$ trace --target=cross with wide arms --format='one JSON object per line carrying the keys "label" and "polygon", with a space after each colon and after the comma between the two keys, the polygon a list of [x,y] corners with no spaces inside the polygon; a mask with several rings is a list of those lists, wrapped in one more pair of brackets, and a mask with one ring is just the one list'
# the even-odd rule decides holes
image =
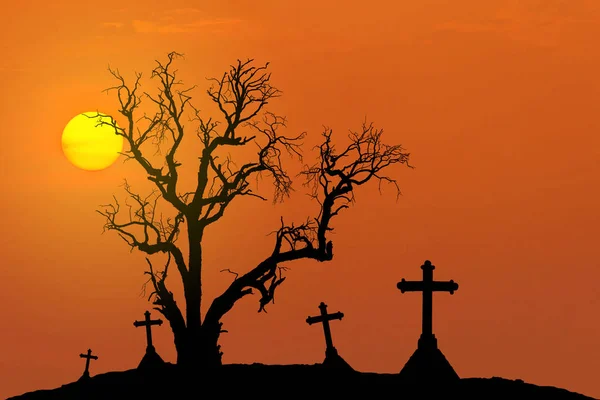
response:
{"label": "cross with wide arms", "polygon": [[338,312],[331,314],[327,314],[327,305],[322,301],[319,306],[321,312],[320,316],[307,317],[306,321],[310,326],[314,323],[322,323],[325,337],[326,345],[326,356],[333,356],[337,355],[337,351],[333,345],[329,323],[330,320],[340,320],[343,318],[344,314],[338,311]]}
{"label": "cross with wide arms", "polygon": [[99,356],[92,355],[92,350],[88,348],[87,354],[80,354],[80,358],[85,358],[86,360],[85,369],[82,378],[88,378],[90,377],[89,372],[90,359],[97,360]]}
{"label": "cross with wide arms", "polygon": [[155,320],[151,320],[149,310],[144,313],[145,317],[145,321],[134,321],[134,327],[146,326],[147,348],[147,352],[155,351],[152,341],[151,326],[156,325],[162,325],[163,321],[159,319]]}
{"label": "cross with wide arms", "polygon": [[431,346],[437,348],[437,341],[432,331],[432,293],[436,291],[447,292],[454,295],[454,291],[458,290],[458,284],[452,280],[448,281],[433,281],[433,271],[436,267],[427,259],[421,267],[423,271],[423,281],[407,281],[403,279],[397,284],[397,288],[402,292],[419,291],[423,293],[422,318],[422,332],[418,344],[419,347],[426,347]]}

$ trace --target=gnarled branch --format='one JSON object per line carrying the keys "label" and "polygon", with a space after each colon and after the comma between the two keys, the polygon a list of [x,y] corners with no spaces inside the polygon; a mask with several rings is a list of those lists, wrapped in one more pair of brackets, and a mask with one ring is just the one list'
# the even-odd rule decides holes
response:
{"label": "gnarled branch", "polygon": [[[118,112],[126,118],[126,128],[119,127],[116,120],[112,117],[98,119],[98,125],[107,125],[112,127],[117,135],[122,136],[128,145],[128,149],[123,152],[127,160],[134,160],[143,167],[148,179],[154,183],[164,199],[170,203],[180,212],[185,212],[187,207],[185,200],[177,192],[178,174],[177,167],[181,166],[175,159],[175,154],[181,143],[184,136],[183,114],[191,98],[189,93],[194,87],[176,91],[174,87],[181,84],[176,78],[176,71],[172,71],[172,63],[175,58],[182,57],[180,53],[172,52],[168,54],[168,62],[164,64],[157,60],[157,66],[152,70],[151,78],[159,80],[159,91],[156,96],[152,96],[146,92],[138,94],[142,74],[136,72],[136,79],[130,88],[118,70],[114,70],[109,67],[109,72],[119,81],[118,85],[108,88],[106,92],[116,90],[120,107]],[[149,142],[154,144],[160,153],[160,146],[168,141],[172,143],[164,158],[167,171],[154,165],[144,154],[143,146]],[[143,95],[157,106],[157,111],[151,116],[144,114],[136,119],[135,114],[141,103]],[[140,128],[139,123],[145,120],[145,128]],[[89,118],[97,118],[101,114],[96,114]]]}
{"label": "gnarled branch", "polygon": [[399,163],[412,167],[408,164],[409,156],[400,145],[386,145],[381,140],[383,131],[374,128],[372,124],[363,123],[361,132],[350,132],[350,144],[341,152],[336,152],[331,140],[332,133],[331,129],[325,129],[323,134],[324,140],[319,148],[319,160],[314,166],[306,166],[301,174],[305,176],[307,184],[312,190],[310,195],[320,203],[320,211],[317,217],[299,225],[286,225],[281,220],[281,226],[276,233],[273,252],[253,269],[235,280],[225,292],[214,300],[205,317],[219,319],[241,298],[254,288],[262,295],[259,302],[259,312],[265,310],[265,306],[273,300],[275,289],[286,279],[277,273],[280,263],[306,258],[322,261],[327,261],[333,259],[333,246],[331,241],[327,241],[326,233],[332,230],[331,221],[342,210],[349,207],[354,198],[354,188],[375,179],[392,183],[398,188],[396,181],[380,172],[391,165]]}
{"label": "gnarled branch", "polygon": [[[199,123],[198,136],[204,146],[199,164],[196,191],[192,204],[198,217],[202,219],[205,226],[220,218],[228,204],[238,195],[249,195],[265,199],[249,190],[247,179],[251,174],[269,169],[273,165],[261,162],[272,158],[274,149],[283,144],[283,136],[271,144],[275,127],[286,124],[282,117],[275,117],[270,125],[272,132],[261,131],[268,139],[266,145],[258,143],[255,136],[239,136],[238,128],[244,126],[257,126],[255,119],[272,98],[280,96],[281,92],[270,84],[270,73],[266,72],[269,63],[259,67],[254,66],[252,58],[244,62],[239,60],[219,79],[213,78],[209,79],[213,84],[207,91],[208,95],[216,103],[227,124],[222,133],[217,132],[218,122],[201,117],[196,109],[196,119]],[[227,174],[223,165],[217,162],[217,150],[224,146],[243,146],[252,142],[257,143],[260,152],[266,153],[255,163],[247,164],[238,171]],[[219,189],[215,189],[215,183],[219,184]],[[281,186],[276,182],[276,187]],[[268,116],[274,117],[273,113]]]}
{"label": "gnarled branch", "polygon": [[[160,196],[155,192],[143,197],[132,190],[129,184],[125,180],[123,187],[128,196],[125,202],[126,210],[122,210],[121,205],[114,195],[114,203],[103,205],[97,212],[105,218],[104,231],[113,230],[133,249],[135,248],[150,255],[158,253],[168,253],[174,257],[178,268],[183,275],[187,272],[182,252],[175,244],[180,231],[180,226],[184,219],[184,215],[180,212],[173,218],[165,218],[161,215],[157,215],[156,208]],[[126,217],[122,217],[126,212]]]}
{"label": "gnarled branch", "polygon": [[[145,258],[150,269],[144,273],[150,276],[149,280],[152,284],[154,290],[149,296],[148,301],[153,299],[154,309],[158,311],[165,316],[174,331],[181,331],[185,330],[185,320],[181,312],[174,299],[173,293],[167,289],[165,282],[168,274],[168,270],[171,260],[171,255],[169,252],[167,261],[163,270],[161,271],[155,271],[149,258]],[[144,284],[143,292],[145,293],[145,286]]]}
{"label": "gnarled branch", "polygon": [[[199,178],[201,182],[206,182],[205,197],[195,197],[193,204],[197,205],[199,212],[198,217],[201,224],[206,226],[218,220],[224,213],[229,204],[238,196],[251,196],[266,200],[262,195],[255,193],[251,186],[252,177],[260,178],[261,174],[266,174],[273,180],[274,192],[273,202],[280,201],[289,196],[292,190],[292,179],[282,165],[282,155],[285,151],[289,155],[302,159],[300,148],[304,133],[290,137],[280,134],[279,129],[285,127],[286,123],[285,118],[266,111],[261,121],[252,121],[245,125],[257,132],[254,136],[240,140],[238,145],[243,145],[252,141],[257,147],[257,157],[255,161],[246,163],[237,169],[230,158],[226,158],[222,163],[216,155],[205,149],[201,165],[205,162],[208,170]],[[213,177],[210,186],[208,177],[210,172]]]}

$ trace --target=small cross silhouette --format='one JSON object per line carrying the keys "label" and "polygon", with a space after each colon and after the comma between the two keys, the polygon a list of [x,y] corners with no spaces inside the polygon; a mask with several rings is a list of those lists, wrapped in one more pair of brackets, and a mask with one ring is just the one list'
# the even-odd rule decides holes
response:
{"label": "small cross silhouette", "polygon": [[98,356],[92,355],[92,350],[88,348],[87,354],[80,354],[80,357],[86,359],[85,369],[83,374],[81,378],[85,379],[90,377],[89,372],[90,361],[91,359],[96,360],[98,359]]}
{"label": "small cross silhouette", "polygon": [[310,316],[305,320],[310,326],[314,323],[322,323],[323,327],[326,345],[326,355],[337,355],[337,351],[333,345],[329,323],[330,320],[341,320],[345,314],[338,312],[331,314],[327,314],[327,305],[322,301],[319,306],[322,315],[310,317]]}

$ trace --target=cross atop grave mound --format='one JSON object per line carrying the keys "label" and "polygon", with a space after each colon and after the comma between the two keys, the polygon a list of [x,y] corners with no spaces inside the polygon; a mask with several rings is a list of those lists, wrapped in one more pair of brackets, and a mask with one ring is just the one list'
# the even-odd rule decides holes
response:
{"label": "cross atop grave mound", "polygon": [[333,345],[329,323],[330,320],[341,320],[345,314],[338,312],[330,314],[327,313],[327,305],[322,301],[319,306],[321,313],[319,316],[307,317],[306,322],[310,325],[317,323],[322,323],[323,327],[326,345],[325,360],[322,362],[324,367],[346,370],[350,370],[354,371],[352,367],[338,354],[337,350]]}
{"label": "cross atop grave mound", "polygon": [[401,379],[409,382],[420,381],[447,381],[458,380],[459,377],[438,347],[436,338],[432,330],[432,292],[437,291],[449,292],[452,295],[458,288],[458,284],[452,280],[448,281],[433,281],[433,271],[436,267],[427,259],[421,267],[423,271],[423,281],[407,281],[403,279],[396,286],[402,293],[412,291],[418,291],[422,292],[423,299],[422,314],[422,332],[418,342],[418,347],[400,372]]}
{"label": "cross atop grave mound", "polygon": [[90,378],[89,369],[90,364],[90,360],[97,360],[99,356],[92,355],[92,350],[88,348],[87,354],[80,354],[80,358],[85,358],[86,360],[85,369],[82,375],[79,379],[81,382]]}
{"label": "cross atop grave mound", "polygon": [[158,354],[155,349],[152,342],[152,337],[151,326],[156,325],[162,325],[163,321],[159,319],[155,320],[151,320],[149,310],[144,313],[145,317],[145,321],[134,321],[134,326],[139,327],[144,326],[146,329],[146,333],[147,343],[146,352],[139,365],[137,369],[142,369],[151,368],[165,364],[162,358]]}

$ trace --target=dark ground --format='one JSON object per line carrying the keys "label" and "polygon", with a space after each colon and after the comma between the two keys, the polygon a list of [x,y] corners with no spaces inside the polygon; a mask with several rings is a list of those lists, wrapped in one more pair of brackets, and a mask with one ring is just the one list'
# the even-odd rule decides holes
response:
{"label": "dark ground", "polygon": [[453,384],[440,384],[406,385],[398,382],[398,374],[383,374],[352,372],[336,372],[319,365],[226,365],[218,370],[192,374],[181,372],[175,365],[167,364],[159,370],[151,371],[131,370],[120,372],[111,372],[94,376],[85,382],[74,382],[52,390],[41,390],[13,397],[6,400],[39,400],[62,399],[92,400],[101,399],[187,399],[207,397],[211,399],[230,398],[240,394],[247,398],[280,399],[297,398],[322,399],[346,397],[410,399],[433,399],[437,398],[460,399],[534,399],[581,400],[593,398],[554,387],[542,387],[522,382],[498,378],[465,378]]}

